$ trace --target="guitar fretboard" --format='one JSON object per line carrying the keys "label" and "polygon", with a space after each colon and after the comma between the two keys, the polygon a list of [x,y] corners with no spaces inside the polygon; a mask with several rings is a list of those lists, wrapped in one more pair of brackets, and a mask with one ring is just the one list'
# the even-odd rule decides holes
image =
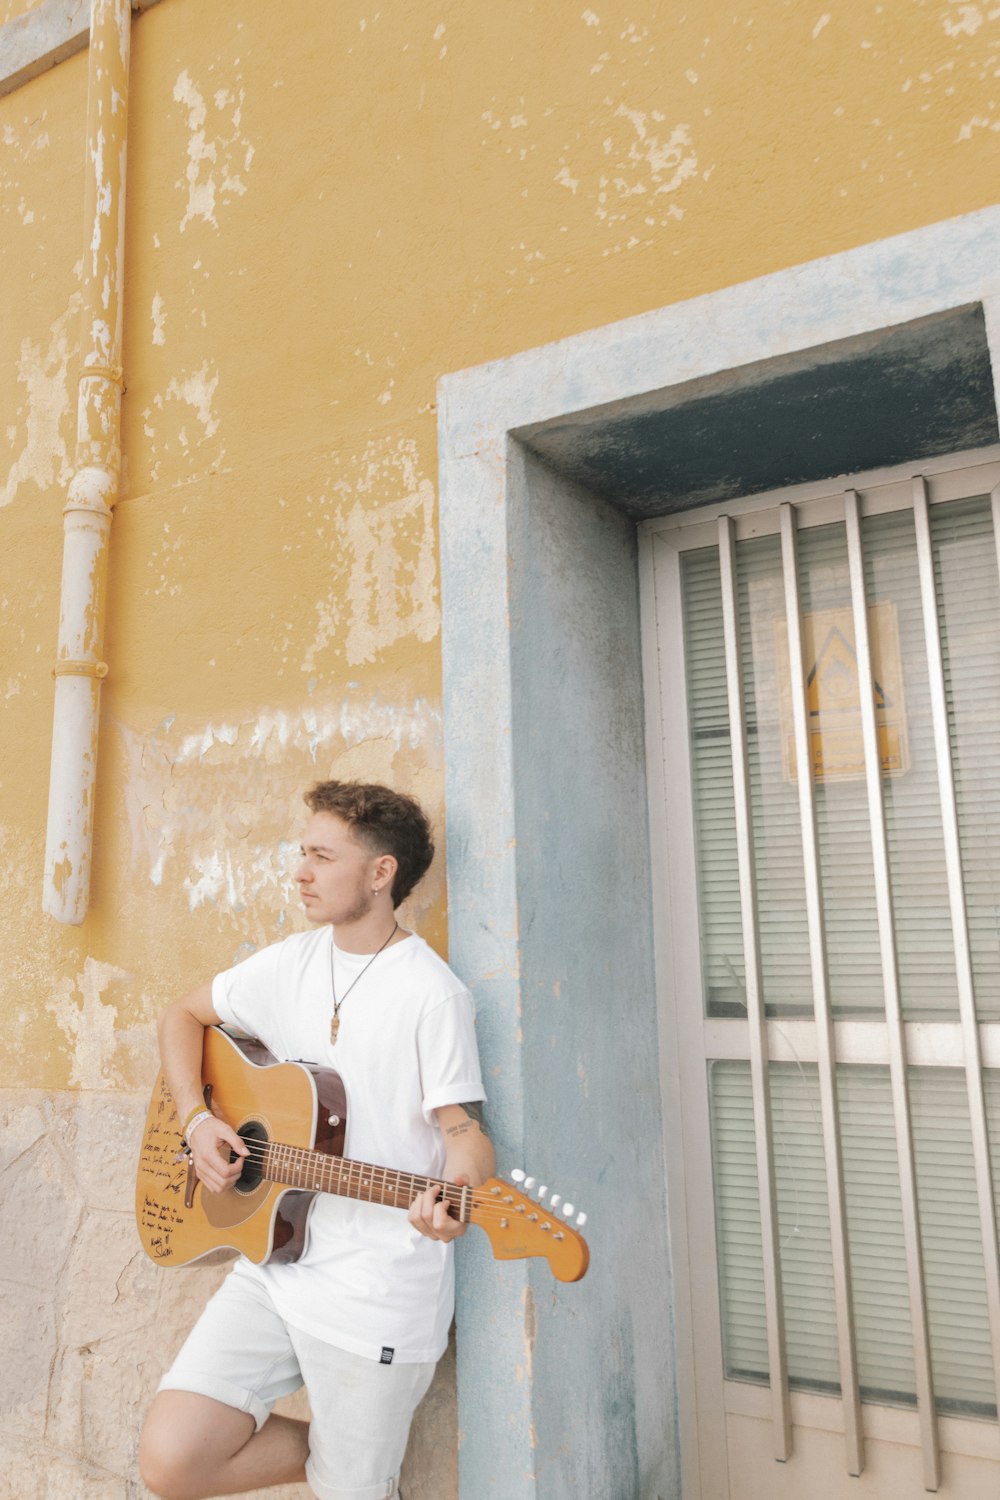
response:
{"label": "guitar fretboard", "polygon": [[288,1186],[407,1209],[415,1198],[432,1186],[440,1188],[453,1216],[464,1222],[469,1222],[472,1203],[471,1190],[443,1180],[411,1174],[271,1141],[263,1153],[263,1175],[267,1180]]}

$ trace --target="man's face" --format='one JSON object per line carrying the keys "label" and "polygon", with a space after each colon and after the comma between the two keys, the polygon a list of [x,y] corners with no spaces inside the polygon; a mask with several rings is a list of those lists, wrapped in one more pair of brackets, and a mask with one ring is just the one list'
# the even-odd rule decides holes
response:
{"label": "man's face", "polygon": [[336,926],[357,921],[366,915],[372,907],[375,870],[378,858],[354,834],[350,826],[335,814],[321,811],[313,814],[306,827],[301,848],[302,860],[295,874],[306,915],[314,924],[331,923]]}

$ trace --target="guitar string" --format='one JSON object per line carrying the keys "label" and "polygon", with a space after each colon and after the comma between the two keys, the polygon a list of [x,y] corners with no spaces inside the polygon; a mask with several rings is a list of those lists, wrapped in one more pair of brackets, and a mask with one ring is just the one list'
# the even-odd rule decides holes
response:
{"label": "guitar string", "polygon": [[[315,1154],[308,1148],[293,1147],[278,1143],[252,1143],[249,1158],[265,1165],[269,1153],[276,1158],[272,1164],[276,1169],[302,1173],[313,1170],[318,1177],[335,1173],[339,1183],[346,1181],[353,1188],[376,1191],[404,1192],[408,1189],[415,1194],[427,1190],[419,1184],[441,1187],[449,1204],[461,1208],[464,1189],[459,1185],[424,1176],[358,1162],[345,1158],[323,1156],[318,1162],[312,1159]],[[474,1207],[495,1208],[501,1215],[508,1209],[473,1189],[471,1194]]]}
{"label": "guitar string", "polygon": [[[311,1149],[287,1145],[283,1143],[248,1141],[248,1160],[254,1160],[264,1166],[269,1154],[281,1156],[272,1165],[301,1173],[314,1167],[318,1176],[336,1171],[337,1186],[343,1186],[345,1176],[349,1187],[368,1190],[370,1185],[363,1180],[366,1173],[373,1179],[369,1189],[373,1192],[402,1192],[404,1185],[400,1179],[408,1178],[411,1190],[416,1194],[425,1190],[416,1185],[421,1182],[443,1188],[443,1200],[460,1211],[462,1207],[463,1187],[445,1181],[357,1162],[348,1158],[325,1156],[318,1162],[310,1162]],[[510,1217],[517,1209],[480,1194],[475,1188],[471,1192],[471,1207],[497,1218]],[[562,1230],[570,1230],[575,1237],[579,1237],[568,1218],[564,1219],[526,1198],[525,1202],[547,1217]],[[302,1186],[308,1188],[311,1184],[281,1183],[287,1186]],[[360,1192],[356,1194],[348,1192],[345,1196],[360,1196]],[[396,1178],[395,1184],[389,1183],[389,1178]]]}
{"label": "guitar string", "polygon": [[[271,1163],[277,1170],[286,1169],[290,1172],[303,1173],[312,1170],[318,1176],[331,1175],[336,1170],[337,1186],[343,1186],[346,1177],[348,1187],[357,1190],[399,1193],[405,1191],[405,1179],[409,1179],[409,1191],[416,1193],[424,1191],[418,1184],[441,1187],[449,1205],[461,1208],[464,1189],[460,1185],[340,1157],[322,1155],[318,1161],[314,1150],[275,1142],[259,1142],[249,1141],[247,1158],[265,1166],[269,1154],[276,1159]],[[486,1197],[474,1188],[471,1193],[472,1205],[478,1209],[487,1209],[502,1217],[510,1213],[509,1205],[496,1202],[492,1195]],[[531,1203],[539,1212],[548,1215],[549,1211],[542,1205],[525,1198],[525,1203]],[[552,1220],[564,1228],[571,1226],[553,1213]],[[287,1183],[291,1187],[301,1184]]]}
{"label": "guitar string", "polygon": [[[277,1158],[270,1164],[277,1170],[304,1174],[313,1170],[318,1178],[336,1176],[336,1186],[346,1186],[359,1196],[364,1192],[376,1194],[412,1192],[415,1196],[427,1189],[419,1184],[442,1187],[445,1201],[458,1209],[462,1208],[463,1188],[440,1180],[357,1162],[347,1158],[325,1157],[319,1162],[311,1162],[308,1148],[291,1147],[278,1143],[251,1143],[253,1148],[248,1158],[265,1166],[269,1152]],[[509,1216],[511,1208],[472,1189],[470,1205],[478,1210],[486,1210],[499,1217]],[[310,1187],[311,1183],[293,1183],[282,1185]],[[553,1221],[564,1227],[569,1227],[553,1215]],[[542,1205],[538,1205],[538,1212],[549,1213]]]}
{"label": "guitar string", "polygon": [[255,1159],[262,1163],[271,1155],[275,1158],[275,1165],[285,1166],[292,1170],[304,1171],[313,1168],[320,1173],[335,1168],[339,1177],[348,1176],[380,1178],[383,1187],[388,1186],[390,1178],[395,1178],[400,1188],[407,1178],[415,1190],[418,1183],[440,1186],[458,1200],[463,1191],[460,1185],[425,1176],[356,1161],[352,1159],[317,1153],[310,1148],[297,1147],[275,1142],[251,1142],[245,1142],[249,1150],[248,1159]]}

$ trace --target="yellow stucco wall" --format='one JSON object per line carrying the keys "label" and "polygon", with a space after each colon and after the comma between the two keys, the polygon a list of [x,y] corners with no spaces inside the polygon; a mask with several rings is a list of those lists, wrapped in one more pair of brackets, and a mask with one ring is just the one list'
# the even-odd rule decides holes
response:
{"label": "yellow stucco wall", "polygon": [[[0,376],[9,469],[0,481],[8,543],[19,559],[4,587],[6,743],[0,806],[7,854],[3,917],[19,957],[1,1058],[9,1082],[59,1087],[81,1082],[72,1015],[86,958],[130,971],[115,1001],[123,1031],[245,937],[270,938],[288,898],[270,850],[295,821],[297,785],[346,751],[337,726],[380,750],[352,750],[345,767],[412,778],[439,804],[440,750],[396,751],[397,740],[435,741],[439,682],[434,514],[436,376],[602,323],[986,204],[997,193],[1000,15],[989,5],[838,3],[829,12],[786,3],[616,6],[337,5],[278,6],[168,0],[135,22],[129,152],[123,492],[114,527],[93,913],[82,931],[62,932],[36,918],[40,830],[44,821],[61,505],[73,455],[85,53],[0,101],[5,354]],[[216,854],[232,864],[237,894],[265,894],[243,913],[205,866]],[[135,1083],[127,1038],[101,1054],[108,1076]],[[429,920],[439,941],[444,923],[436,901]]]}
{"label": "yellow stucco wall", "polygon": [[[0,475],[3,742],[0,754],[0,910],[6,954],[0,1056],[10,1148],[72,1156],[110,1099],[121,1112],[107,1174],[129,1178],[135,1108],[154,1067],[153,1018],[166,999],[300,923],[288,876],[304,786],[322,774],[388,779],[416,790],[442,823],[435,387],[438,375],[995,202],[1000,154],[1000,7],[985,0],[795,0],[473,4],[466,0],[300,0],[294,7],[255,0],[166,0],[134,22],[126,264],[123,494],[113,525],[92,911],[82,929],[63,929],[39,914],[63,505],[74,453],[86,53],[0,100],[0,408],[6,440]],[[130,1438],[108,1443],[100,1472],[75,1468],[85,1401],[60,1430],[13,1401],[24,1453],[68,1451],[66,1495],[122,1495]],[[63,1370],[82,1328],[67,1291],[40,1344]],[[102,1210],[117,1217],[108,1286],[131,1264],[127,1181]],[[440,868],[410,914],[441,948],[447,931]],[[151,1350],[116,1408],[127,1427],[158,1364]],[[134,1318],[107,1335],[133,1370]],[[75,1212],[92,1223],[93,1200],[72,1171]],[[155,1291],[179,1325],[188,1313],[183,1296]],[[52,1146],[53,1121],[64,1122],[68,1144]],[[0,23],[32,7],[8,0]],[[119,1393],[104,1356],[100,1382]]]}

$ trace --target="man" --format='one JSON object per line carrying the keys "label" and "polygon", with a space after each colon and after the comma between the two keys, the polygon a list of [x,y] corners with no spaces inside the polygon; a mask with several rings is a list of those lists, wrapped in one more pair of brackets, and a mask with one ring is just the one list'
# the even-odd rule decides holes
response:
{"label": "man", "polygon": [[[201,1062],[204,1027],[222,1022],[259,1037],[280,1060],[304,1059],[337,1069],[348,1091],[347,1156],[400,1170],[477,1186],[495,1170],[494,1151],[481,1125],[483,1094],[469,993],[421,938],[399,926],[394,911],[429,867],[434,852],[428,821],[416,802],[385,787],[331,781],[317,784],[305,797],[310,812],[296,878],[311,929],[265,949],[169,1006],[160,1023],[161,1060],[202,1188],[222,1192],[239,1177],[246,1150],[230,1124],[203,1108]],[[446,1344],[453,1303],[452,1241],[465,1231],[431,1188],[415,1200],[407,1217],[389,1207],[320,1194],[313,1205],[305,1254],[295,1264],[258,1267],[241,1258],[205,1311],[164,1379],[148,1414],[139,1449],[142,1476],[154,1493],[169,1500],[236,1494],[272,1485],[307,1482],[318,1500],[382,1500],[395,1495],[411,1418]],[[306,1384],[312,1424],[269,1414],[276,1399]]]}

